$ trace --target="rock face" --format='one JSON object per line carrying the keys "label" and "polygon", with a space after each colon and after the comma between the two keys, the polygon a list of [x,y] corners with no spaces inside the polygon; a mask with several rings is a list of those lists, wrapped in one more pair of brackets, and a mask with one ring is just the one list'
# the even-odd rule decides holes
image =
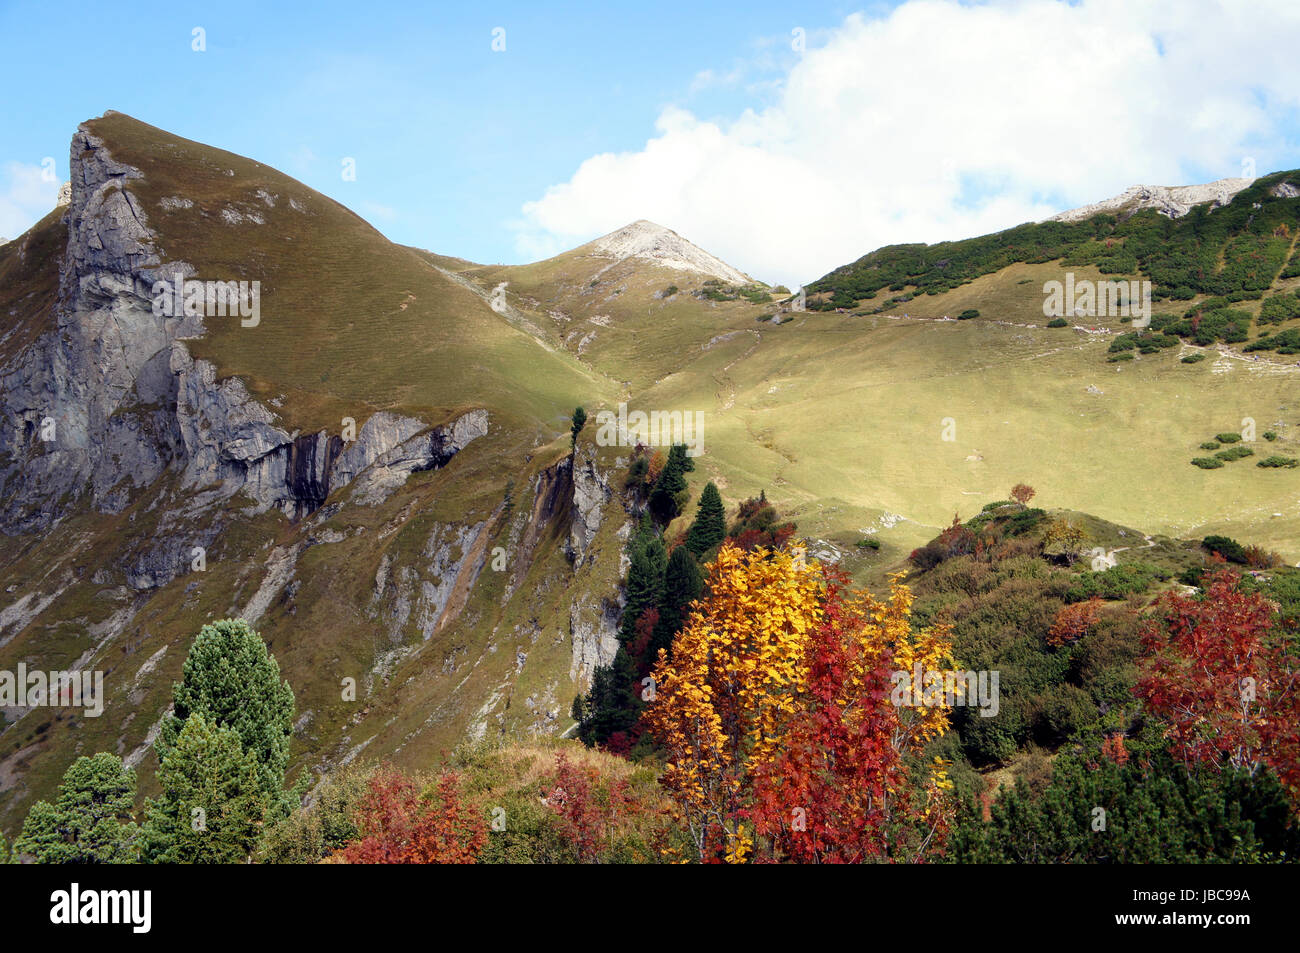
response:
{"label": "rock face", "polygon": [[[217,380],[213,364],[192,358],[184,340],[203,335],[202,318],[155,315],[152,294],[154,281],[196,271],[190,264],[172,261],[161,275],[156,240],[144,209],[124,185],[142,173],[112,158],[99,139],[82,126],[72,140],[66,250],[61,266],[55,327],[0,369],[0,412],[7,425],[0,429],[0,531],[9,534],[48,529],[84,496],[101,512],[118,513],[129,504],[133,492],[151,485],[170,469],[178,474],[180,487],[200,492],[199,499],[215,504],[242,492],[260,513],[275,506],[296,519],[320,506],[333,490],[361,479],[354,497],[363,503],[383,500],[413,472],[441,467],[471,441],[488,433],[488,412],[477,409],[439,426],[389,413],[374,414],[346,447],[340,435],[288,433],[271,410],[252,398],[240,379]],[[157,585],[172,577],[175,553],[149,559],[130,574],[135,586]]]}
{"label": "rock face", "polygon": [[1174,187],[1134,185],[1120,195],[1051,216],[1047,221],[1077,222],[1101,213],[1153,208],[1170,218],[1177,218],[1187,214],[1194,206],[1209,203],[1216,208],[1230,203],[1235,195],[1250,185],[1255,180],[1248,178],[1227,178],[1204,184]]}
{"label": "rock face", "polygon": [[166,319],[153,315],[150,294],[158,258],[144,212],[122,185],[141,173],[109,157],[101,141],[83,129],[72,140],[71,202],[65,216],[69,234],[60,277],[55,327],[0,370],[0,412],[7,423],[0,432],[0,532],[46,529],[78,498],[89,493],[96,508],[111,512],[122,508],[131,489],[149,485],[173,462],[180,446],[174,419],[166,410],[175,403],[176,380],[169,372],[167,351],[174,337],[199,330],[184,319]]}
{"label": "rock face", "polygon": [[634,258],[676,270],[692,272],[738,285],[752,284],[753,279],[700,248],[671,230],[646,220],[640,220],[593,241],[587,248],[593,256],[611,258],[618,261]]}
{"label": "rock face", "polygon": [[581,568],[587,557],[589,548],[601,526],[605,508],[613,495],[608,476],[598,468],[593,457],[588,454],[574,464],[572,473],[573,491],[573,510],[567,547],[568,554],[576,569]]}

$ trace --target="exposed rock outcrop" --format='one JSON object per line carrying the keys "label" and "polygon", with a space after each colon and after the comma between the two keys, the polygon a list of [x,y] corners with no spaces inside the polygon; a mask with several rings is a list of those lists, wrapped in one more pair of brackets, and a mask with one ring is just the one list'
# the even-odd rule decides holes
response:
{"label": "exposed rock outcrop", "polygon": [[1047,221],[1077,222],[1105,212],[1135,211],[1151,207],[1169,218],[1178,218],[1187,214],[1194,206],[1209,203],[1215,208],[1229,204],[1236,194],[1256,181],[1250,178],[1226,178],[1203,184],[1171,187],[1139,185],[1132,186],[1120,195],[1051,216]]}
{"label": "exposed rock outcrop", "polygon": [[593,455],[587,453],[574,463],[572,471],[572,491],[573,509],[567,546],[567,553],[575,569],[581,568],[587,559],[589,549],[599,530],[604,516],[604,509],[614,495],[607,474],[599,469]]}

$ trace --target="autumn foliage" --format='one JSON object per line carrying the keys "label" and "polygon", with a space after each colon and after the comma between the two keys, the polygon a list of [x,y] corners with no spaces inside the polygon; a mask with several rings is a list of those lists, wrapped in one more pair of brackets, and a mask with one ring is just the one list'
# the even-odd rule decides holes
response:
{"label": "autumn foliage", "polygon": [[1090,631],[1100,617],[1103,601],[1097,596],[1085,601],[1065,606],[1057,613],[1047,635],[1047,641],[1051,646],[1060,647],[1075,643]]}
{"label": "autumn foliage", "polygon": [[1149,623],[1143,634],[1144,656],[1135,692],[1164,723],[1172,754],[1190,768],[1203,766],[1255,775],[1264,765],[1273,770],[1296,802],[1300,804],[1300,663],[1272,622],[1274,606],[1259,594],[1243,591],[1239,574],[1223,569],[1206,580],[1204,597],[1166,596],[1160,617]]}
{"label": "autumn foliage", "polygon": [[377,864],[433,863],[444,864],[466,864],[475,862],[486,841],[486,822],[473,809],[462,805],[458,791],[458,777],[452,772],[445,773],[438,779],[435,798],[425,799],[417,783],[398,769],[384,764],[371,777],[355,819],[360,838],[343,849],[341,858],[348,863]]}
{"label": "autumn foliage", "polygon": [[1036,495],[1036,491],[1031,487],[1023,483],[1019,483],[1010,490],[1010,498],[1016,502],[1026,504]]}
{"label": "autumn foliage", "polygon": [[907,760],[947,727],[947,709],[895,707],[890,701],[891,673],[919,663],[928,669],[950,664],[951,634],[941,626],[914,635],[909,627],[911,593],[896,577],[886,603],[845,589],[846,578],[784,550],[744,551],[727,542],[710,568],[707,597],[676,638],[671,659],[662,653],[655,670],[656,697],[645,717],[668,754],[664,780],[700,861],[795,860],[809,862],[920,859],[941,845],[948,817],[946,776],[941,765],[921,769],[915,782]]}
{"label": "autumn foliage", "polygon": [[631,797],[627,780],[615,779],[605,784],[594,767],[572,763],[562,751],[556,754],[554,778],[542,788],[543,800],[556,816],[560,835],[574,850],[579,863],[596,863],[612,842],[620,815],[640,808]]}

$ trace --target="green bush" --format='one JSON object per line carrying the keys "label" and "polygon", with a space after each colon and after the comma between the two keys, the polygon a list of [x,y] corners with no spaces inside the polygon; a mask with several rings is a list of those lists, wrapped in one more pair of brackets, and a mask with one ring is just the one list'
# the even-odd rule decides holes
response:
{"label": "green bush", "polygon": [[967,320],[979,317],[981,313],[976,309],[965,309],[957,316],[959,320]]}
{"label": "green bush", "polygon": [[1300,299],[1296,294],[1288,292],[1273,295],[1264,300],[1261,306],[1258,318],[1259,324],[1279,324],[1300,316]]}
{"label": "green bush", "polygon": [[1213,457],[1200,457],[1191,459],[1192,464],[1202,469],[1213,469],[1223,467],[1223,462]]}
{"label": "green bush", "polygon": [[1212,441],[1208,441],[1200,444],[1200,449],[1212,451],[1219,449],[1220,445],[1218,442]]}
{"label": "green bush", "polygon": [[1229,562],[1244,565],[1248,562],[1243,547],[1234,539],[1220,535],[1212,535],[1203,538],[1201,545],[1210,552],[1220,556]]}
{"label": "green bush", "polygon": [[1257,466],[1263,468],[1295,468],[1300,464],[1300,460],[1279,455],[1272,455],[1257,462]]}
{"label": "green bush", "polygon": [[1048,322],[1047,327],[1050,328],[1060,328],[1068,326],[1068,322],[1064,318],[1058,317]]}
{"label": "green bush", "polygon": [[1180,362],[1187,364],[1193,364],[1204,360],[1207,355],[1203,352],[1199,352],[1182,357]]}
{"label": "green bush", "polygon": [[1229,462],[1249,456],[1254,455],[1254,451],[1247,447],[1239,445],[1216,453],[1215,457],[1224,461]]}
{"label": "green bush", "polygon": [[1214,435],[1216,440],[1223,444],[1231,444],[1239,442],[1242,440],[1241,434],[1234,432],[1225,432]]}
{"label": "green bush", "polygon": [[1068,603],[1082,602],[1095,597],[1110,600],[1116,600],[1147,591],[1155,582],[1169,578],[1169,572],[1147,564],[1132,563],[1114,566],[1101,571],[1086,571],[1076,576],[1076,581],[1064,592],[1064,600]]}

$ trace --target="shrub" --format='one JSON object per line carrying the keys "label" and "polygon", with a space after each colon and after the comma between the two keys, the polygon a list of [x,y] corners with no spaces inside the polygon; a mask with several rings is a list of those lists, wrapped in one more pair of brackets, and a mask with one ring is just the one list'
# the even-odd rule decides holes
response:
{"label": "shrub", "polygon": [[1204,360],[1207,355],[1203,352],[1199,352],[1182,357],[1180,362],[1187,364],[1193,364]]}
{"label": "shrub", "polygon": [[1133,563],[1114,566],[1102,571],[1084,573],[1076,577],[1076,582],[1065,591],[1064,600],[1068,603],[1082,602],[1097,597],[1110,600],[1118,600],[1145,592],[1156,581],[1169,578],[1167,572],[1146,564]]}
{"label": "shrub", "polygon": [[1224,444],[1230,444],[1239,442],[1243,439],[1239,433],[1233,432],[1217,433],[1214,439]]}
{"label": "shrub", "polygon": [[1261,306],[1258,318],[1259,324],[1279,324],[1300,316],[1300,299],[1293,293],[1288,292],[1273,295],[1264,300]]}
{"label": "shrub", "polygon": [[1220,451],[1214,455],[1219,459],[1229,462],[1249,456],[1254,455],[1254,451],[1246,446],[1238,445],[1225,450]]}
{"label": "shrub", "polygon": [[1210,552],[1218,555],[1230,562],[1244,565],[1248,561],[1243,547],[1236,540],[1222,535],[1212,535],[1203,538],[1201,545]]}
{"label": "shrub", "polygon": [[969,320],[980,316],[979,310],[975,309],[965,309],[957,316],[959,320]]}
{"label": "shrub", "polygon": [[1263,468],[1295,468],[1300,464],[1300,460],[1279,455],[1272,455],[1257,462],[1257,466]]}
{"label": "shrub", "polygon": [[1068,322],[1064,318],[1058,317],[1050,321],[1046,326],[1049,328],[1060,328],[1068,326]]}
{"label": "shrub", "polygon": [[1223,462],[1213,457],[1200,457],[1191,459],[1191,463],[1201,469],[1215,469],[1223,466]]}
{"label": "shrub", "polygon": [[1218,450],[1221,445],[1215,441],[1207,441],[1200,444],[1200,449],[1212,451]]}
{"label": "shrub", "polygon": [[1074,643],[1088,633],[1098,620],[1103,603],[1099,597],[1093,597],[1085,601],[1066,605],[1058,612],[1047,635],[1047,643],[1055,647],[1060,647]]}

